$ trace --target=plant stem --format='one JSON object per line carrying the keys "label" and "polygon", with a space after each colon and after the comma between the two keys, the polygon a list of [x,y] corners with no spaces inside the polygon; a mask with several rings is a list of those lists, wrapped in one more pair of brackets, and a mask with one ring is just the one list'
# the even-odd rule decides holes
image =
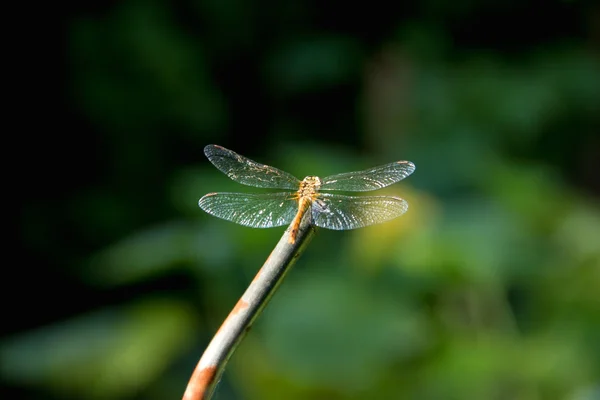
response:
{"label": "plant stem", "polygon": [[286,231],[247,289],[223,323],[209,344],[196,367],[188,383],[182,400],[207,400],[211,398],[224,371],[227,362],[251,326],[254,321],[264,308],[286,275],[312,238],[315,229],[311,224],[310,212],[306,212],[296,235],[295,243],[290,243],[291,225]]}

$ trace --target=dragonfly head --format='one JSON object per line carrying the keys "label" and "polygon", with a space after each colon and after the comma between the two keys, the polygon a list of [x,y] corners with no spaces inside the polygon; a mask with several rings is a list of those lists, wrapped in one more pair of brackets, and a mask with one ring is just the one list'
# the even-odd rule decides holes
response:
{"label": "dragonfly head", "polygon": [[299,193],[307,195],[315,193],[319,191],[321,184],[321,180],[319,177],[315,176],[306,176],[301,183]]}

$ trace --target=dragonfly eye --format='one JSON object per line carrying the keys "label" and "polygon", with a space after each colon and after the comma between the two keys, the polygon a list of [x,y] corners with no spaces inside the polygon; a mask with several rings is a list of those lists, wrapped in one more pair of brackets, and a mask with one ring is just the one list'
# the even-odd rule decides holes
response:
{"label": "dragonfly eye", "polygon": [[317,190],[320,188],[322,182],[320,178],[316,176],[306,176],[303,181],[306,185],[311,187]]}

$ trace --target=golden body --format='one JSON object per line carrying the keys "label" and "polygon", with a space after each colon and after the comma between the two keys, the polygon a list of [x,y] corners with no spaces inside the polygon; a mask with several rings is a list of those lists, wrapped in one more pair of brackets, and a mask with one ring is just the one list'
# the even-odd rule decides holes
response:
{"label": "golden body", "polygon": [[298,201],[298,211],[291,224],[289,243],[295,243],[296,236],[302,219],[306,212],[310,209],[312,204],[318,196],[318,192],[321,185],[321,181],[319,177],[315,176],[306,176],[300,184],[299,190],[294,194],[294,199]]}

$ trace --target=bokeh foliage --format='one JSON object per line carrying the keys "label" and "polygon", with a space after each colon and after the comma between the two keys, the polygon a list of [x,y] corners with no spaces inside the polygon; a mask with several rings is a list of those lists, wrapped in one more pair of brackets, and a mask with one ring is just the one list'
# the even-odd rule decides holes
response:
{"label": "bokeh foliage", "polygon": [[253,191],[227,179],[203,158],[202,146],[213,142],[301,177],[355,170],[400,159],[413,160],[418,170],[408,180],[381,192],[403,195],[411,204],[407,215],[390,223],[349,232],[320,231],[232,359],[216,399],[555,399],[588,400],[600,397],[600,185],[600,95],[598,5],[578,1],[446,3],[429,0],[413,4],[215,1],[176,2],[130,0],[82,6],[68,22],[65,88],[65,126],[71,127],[69,144],[46,157],[77,161],[65,170],[48,161],[43,167],[69,176],[42,198],[28,198],[21,206],[20,239],[31,268],[6,272],[3,289],[23,284],[39,300],[15,307],[26,322],[14,322],[0,341],[0,371],[7,398],[66,399],[178,399],[206,344],[279,238],[283,229],[253,230],[212,218],[196,207],[198,198],[211,191]]}

